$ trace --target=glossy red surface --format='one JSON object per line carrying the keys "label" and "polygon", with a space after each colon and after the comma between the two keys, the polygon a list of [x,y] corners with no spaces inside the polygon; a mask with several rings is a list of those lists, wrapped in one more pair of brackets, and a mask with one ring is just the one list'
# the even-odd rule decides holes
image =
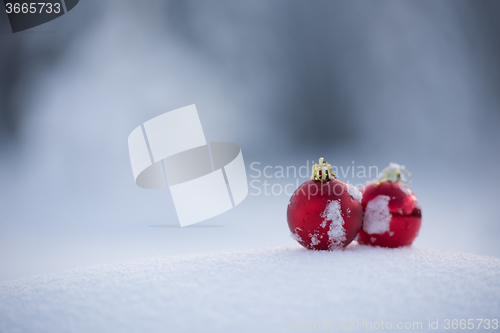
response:
{"label": "glossy red surface", "polygon": [[368,203],[379,195],[384,195],[390,197],[388,205],[389,211],[392,216],[389,226],[389,230],[381,234],[368,234],[365,230],[361,229],[358,235],[357,241],[361,244],[379,246],[392,248],[411,245],[414,240],[418,235],[421,224],[421,208],[416,197],[405,185],[388,181],[384,181],[378,185],[372,184],[365,187],[363,195],[362,204],[363,211],[365,211]]}
{"label": "glossy red surface", "polygon": [[[338,179],[333,179],[325,182],[321,182],[313,180],[306,181],[295,191],[290,200],[287,211],[287,219],[290,230],[295,236],[294,237],[301,245],[309,249],[320,250],[326,250],[336,248],[343,248],[353,241],[361,227],[362,223],[362,212],[361,203],[351,197],[347,190],[348,185]],[[339,200],[341,216],[344,222],[343,226],[345,233],[345,239],[341,241],[340,246],[332,246],[332,242],[328,234],[332,221],[325,219],[324,214],[328,204],[334,200]]]}

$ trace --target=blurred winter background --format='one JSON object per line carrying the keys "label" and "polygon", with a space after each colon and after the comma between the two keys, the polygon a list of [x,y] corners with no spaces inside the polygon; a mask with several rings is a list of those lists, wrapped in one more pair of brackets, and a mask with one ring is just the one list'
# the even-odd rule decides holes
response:
{"label": "blurred winter background", "polygon": [[[176,228],[177,216],[168,191],[143,190],[134,184],[127,148],[127,136],[139,124],[165,112],[195,103],[208,141],[231,141],[241,145],[249,176],[257,174],[248,167],[254,162],[272,166],[300,166],[321,156],[336,166],[377,166],[380,170],[391,162],[403,163],[415,175],[410,187],[422,203],[423,226],[414,246],[500,257],[500,221],[498,209],[500,126],[500,1],[187,1],[85,0],[63,17],[30,30],[12,34],[6,14],[0,15],[0,280],[4,281],[76,267],[180,253],[296,245],[289,235],[285,214],[288,195],[251,195],[240,205],[226,213],[189,228]],[[295,183],[295,178],[270,178],[269,184]],[[353,183],[366,182],[351,175],[338,177]]]}

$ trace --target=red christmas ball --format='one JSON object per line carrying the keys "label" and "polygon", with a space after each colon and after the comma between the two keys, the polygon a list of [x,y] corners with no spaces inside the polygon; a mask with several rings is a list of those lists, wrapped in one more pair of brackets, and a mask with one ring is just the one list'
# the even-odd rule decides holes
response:
{"label": "red christmas ball", "polygon": [[380,181],[372,183],[366,186],[363,192],[362,207],[364,212],[363,225],[358,235],[357,241],[361,244],[393,248],[398,247],[411,245],[414,240],[418,235],[421,224],[421,208],[415,195],[406,186],[401,183],[401,171],[406,169],[396,164],[391,164],[391,166],[383,171],[383,175]]}
{"label": "red christmas ball", "polygon": [[294,239],[306,248],[316,250],[327,250],[342,249],[354,240],[360,229],[362,224],[361,192],[354,186],[349,185],[331,176],[330,166],[321,160],[313,168],[313,179],[302,184],[293,194],[288,205],[287,218],[289,228]]}

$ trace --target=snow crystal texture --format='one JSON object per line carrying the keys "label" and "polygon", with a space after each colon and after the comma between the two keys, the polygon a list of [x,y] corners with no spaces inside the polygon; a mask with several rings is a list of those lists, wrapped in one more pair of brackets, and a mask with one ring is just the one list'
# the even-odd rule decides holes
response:
{"label": "snow crystal texture", "polygon": [[301,237],[296,233],[292,232],[290,234],[292,239],[293,239],[298,242],[302,241]]}
{"label": "snow crystal texture", "polygon": [[355,200],[356,200],[361,203],[362,199],[362,194],[357,187],[352,185],[348,185],[347,190],[350,196]]}
{"label": "snow crystal texture", "polygon": [[327,233],[329,238],[329,249],[338,249],[342,248],[342,242],[346,240],[344,225],[345,222],[342,216],[340,202],[336,200],[331,200],[327,205],[325,209],[320,216],[325,219],[321,225],[325,227],[327,221],[331,221],[329,229]]}
{"label": "snow crystal texture", "polygon": [[366,233],[371,234],[382,234],[389,231],[392,215],[390,214],[388,204],[390,200],[390,196],[379,195],[369,202],[366,207],[363,220],[363,229]]}
{"label": "snow crystal texture", "polygon": [[309,234],[309,236],[311,239],[311,246],[314,246],[320,243],[320,240],[318,238],[318,234]]}
{"label": "snow crystal texture", "polygon": [[310,251],[300,248],[285,248],[208,254],[161,258],[69,271],[59,274],[0,284],[0,332],[35,332],[39,333],[84,332],[290,332],[292,319],[304,323],[329,320],[333,323],[359,319],[389,322],[421,321],[425,330],[428,321],[456,318],[498,318],[500,313],[500,259],[473,255],[446,253],[412,248],[388,249],[352,245],[343,251]]}

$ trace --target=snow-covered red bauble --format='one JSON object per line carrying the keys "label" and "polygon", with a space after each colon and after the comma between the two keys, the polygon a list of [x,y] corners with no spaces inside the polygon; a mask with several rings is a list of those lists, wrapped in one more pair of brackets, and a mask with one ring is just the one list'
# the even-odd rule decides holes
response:
{"label": "snow-covered red bauble", "polygon": [[287,211],[287,221],[293,238],[306,248],[316,250],[327,250],[342,249],[354,240],[362,225],[362,209],[361,204],[362,194],[358,189],[335,178],[335,175],[331,173],[331,167],[321,157],[319,163],[314,164],[312,179],[302,184],[293,194],[290,200]]}
{"label": "snow-covered red bauble", "polygon": [[390,166],[383,171],[378,181],[368,184],[363,191],[362,205],[364,213],[363,221],[363,225],[358,235],[357,241],[361,244],[393,248],[403,246],[411,245],[414,240],[418,235],[421,224],[421,209],[416,197],[403,183],[409,181],[403,181],[402,176],[402,172],[408,172],[404,167],[391,162]]}

